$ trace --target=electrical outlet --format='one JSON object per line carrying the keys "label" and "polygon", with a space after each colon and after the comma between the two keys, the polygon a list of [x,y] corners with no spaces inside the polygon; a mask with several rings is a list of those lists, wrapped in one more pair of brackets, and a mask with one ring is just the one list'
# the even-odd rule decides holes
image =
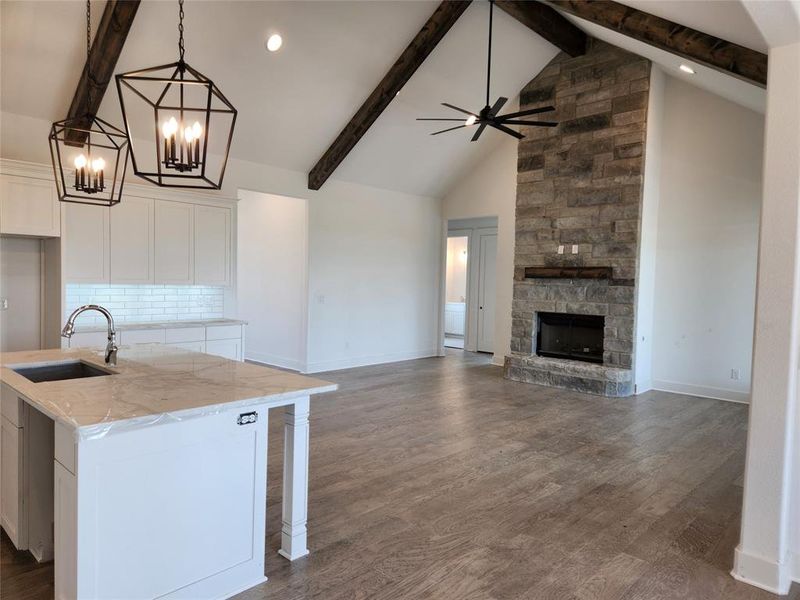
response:
{"label": "electrical outlet", "polygon": [[573,244],[571,250],[572,254],[578,254],[579,248],[580,247],[576,244]]}
{"label": "electrical outlet", "polygon": [[245,425],[257,422],[258,414],[254,410],[253,412],[241,413],[237,420],[237,425]]}
{"label": "electrical outlet", "polygon": [[7,298],[3,298],[1,299],[0,300],[0,310],[7,310],[8,308],[8,300]]}
{"label": "electrical outlet", "polygon": [[325,295],[321,294],[318,294],[317,297],[317,303],[320,304],[324,304],[325,302]]}
{"label": "electrical outlet", "polygon": [[739,380],[740,378],[740,373],[739,369],[735,368],[732,368],[730,374],[730,379],[733,380]]}
{"label": "electrical outlet", "polygon": [[559,245],[558,247],[558,251],[557,251],[559,255],[565,254],[564,253],[564,245]]}

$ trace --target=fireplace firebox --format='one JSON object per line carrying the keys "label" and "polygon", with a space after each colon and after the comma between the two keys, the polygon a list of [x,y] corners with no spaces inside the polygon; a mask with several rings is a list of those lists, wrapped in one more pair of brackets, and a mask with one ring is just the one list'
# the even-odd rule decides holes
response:
{"label": "fireplace firebox", "polygon": [[603,351],[605,318],[600,316],[541,312],[537,316],[536,354],[540,356],[576,360],[603,364]]}

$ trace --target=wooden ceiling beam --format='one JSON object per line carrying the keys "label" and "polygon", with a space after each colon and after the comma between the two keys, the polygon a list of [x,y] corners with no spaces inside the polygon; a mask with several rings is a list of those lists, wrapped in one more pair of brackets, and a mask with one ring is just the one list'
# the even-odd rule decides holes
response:
{"label": "wooden ceiling beam", "polygon": [[308,180],[309,189],[318,190],[331,175],[394,98],[470,4],[471,0],[444,0],[439,6],[351,119],[309,173]]}
{"label": "wooden ceiling beam", "polygon": [[567,13],[620,33],[663,50],[762,87],[766,87],[767,77],[767,55],[702,32],[610,0],[547,0],[548,4]]}
{"label": "wooden ceiling beam", "polygon": [[557,11],[544,3],[525,0],[495,0],[497,6],[561,50],[573,57],[585,54],[588,36]]}
{"label": "wooden ceiling beam", "polygon": [[[107,0],[105,8],[91,47],[91,53],[85,64],[69,109],[68,118],[81,118],[87,115],[92,117],[96,116],[108,85],[111,79],[132,23],[140,4],[140,0]],[[66,132],[65,143],[72,145],[83,145],[87,133],[71,129]],[[81,126],[88,129],[89,123],[86,118]]]}

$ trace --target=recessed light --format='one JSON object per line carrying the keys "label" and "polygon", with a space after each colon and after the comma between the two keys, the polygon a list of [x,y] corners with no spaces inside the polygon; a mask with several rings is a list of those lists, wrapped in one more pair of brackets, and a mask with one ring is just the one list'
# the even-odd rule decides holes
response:
{"label": "recessed light", "polygon": [[271,52],[275,52],[281,48],[282,44],[282,37],[277,33],[270,36],[267,41],[266,45],[267,49]]}
{"label": "recessed light", "polygon": [[679,68],[680,68],[680,70],[689,74],[695,74],[695,70],[689,66],[684,64],[681,64]]}

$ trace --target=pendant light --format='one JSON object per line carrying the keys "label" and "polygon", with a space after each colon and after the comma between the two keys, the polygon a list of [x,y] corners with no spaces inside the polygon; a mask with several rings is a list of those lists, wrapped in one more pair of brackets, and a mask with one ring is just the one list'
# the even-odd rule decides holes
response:
{"label": "pendant light", "polygon": [[179,60],[173,63],[116,75],[116,82],[126,131],[130,142],[133,168],[136,175],[162,187],[220,189],[228,158],[237,111],[212,81],[185,62],[183,0],[179,0],[178,50]]}
{"label": "pendant light", "polygon": [[[49,137],[50,150],[59,201],[104,206],[112,206],[120,202],[129,149],[127,133],[88,112],[83,115],[53,123]],[[93,106],[93,85],[94,77],[91,71],[91,11],[90,0],[86,1],[86,31],[88,90],[88,107]]]}

